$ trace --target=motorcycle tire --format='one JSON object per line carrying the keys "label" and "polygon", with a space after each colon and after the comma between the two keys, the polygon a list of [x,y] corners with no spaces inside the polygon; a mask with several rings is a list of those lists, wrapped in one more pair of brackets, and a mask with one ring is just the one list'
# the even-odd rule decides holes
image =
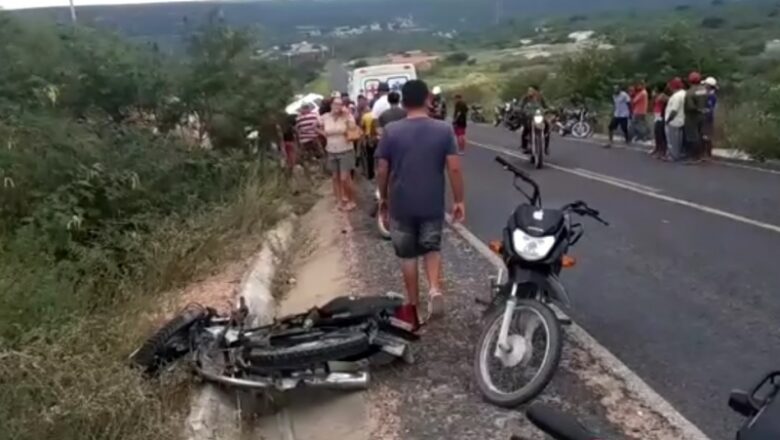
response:
{"label": "motorcycle tire", "polygon": [[591,126],[588,122],[584,121],[579,121],[573,125],[571,129],[571,132],[574,137],[581,139],[589,137],[592,135],[593,130]]}
{"label": "motorcycle tire", "polygon": [[283,347],[251,348],[246,356],[253,366],[269,368],[286,369],[291,369],[307,367],[332,361],[342,360],[368,353],[370,349],[369,336],[363,332],[353,333],[337,335],[326,335],[321,339]]}
{"label": "motorcycle tire", "polygon": [[188,338],[190,329],[197,322],[208,318],[208,313],[205,309],[198,307],[190,307],[178,314],[154,333],[136,350],[129,357],[131,364],[139,368],[148,375],[153,375],[159,372],[161,368],[186,354],[176,351],[173,346],[175,342],[179,342]]}
{"label": "motorcycle tire", "polygon": [[497,406],[505,408],[514,408],[527,402],[539,395],[551,381],[560,363],[563,345],[563,335],[560,322],[550,308],[536,300],[521,299],[517,301],[515,310],[524,309],[530,309],[540,317],[548,332],[548,347],[544,363],[531,381],[519,390],[511,393],[502,393],[486,381],[483,372],[488,369],[482,365],[482,352],[486,349],[484,344],[488,344],[487,350],[489,350],[493,334],[499,331],[504,312],[504,307],[496,307],[490,315],[486,318],[484,327],[479,337],[474,356],[474,362],[473,367],[478,387],[486,401]]}
{"label": "motorcycle tire", "polygon": [[531,160],[533,165],[536,169],[542,169],[544,162],[544,140],[543,136],[534,136],[532,148]]}

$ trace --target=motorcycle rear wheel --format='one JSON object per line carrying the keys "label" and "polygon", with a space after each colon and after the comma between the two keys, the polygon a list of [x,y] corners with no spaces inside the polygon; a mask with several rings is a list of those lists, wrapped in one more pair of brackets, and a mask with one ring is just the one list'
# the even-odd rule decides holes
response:
{"label": "motorcycle rear wheel", "polygon": [[[535,397],[543,391],[552,379],[560,362],[563,344],[562,333],[560,323],[550,308],[535,300],[529,300],[524,299],[518,301],[515,307],[513,323],[521,313],[527,313],[539,321],[547,336],[543,360],[531,380],[518,389],[507,391],[499,389],[493,380],[489,362],[495,357],[494,353],[496,342],[503,318],[504,308],[499,306],[487,319],[485,326],[479,338],[474,359],[473,367],[478,386],[485,400],[500,407],[513,408],[527,402]],[[506,367],[505,369],[523,368],[526,366]],[[517,371],[511,371],[511,375],[516,375]]]}

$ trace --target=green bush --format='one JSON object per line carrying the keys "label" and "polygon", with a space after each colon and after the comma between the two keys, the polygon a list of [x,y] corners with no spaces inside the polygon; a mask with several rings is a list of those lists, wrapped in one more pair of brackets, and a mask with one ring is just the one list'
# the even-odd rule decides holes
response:
{"label": "green bush", "polygon": [[[151,47],[132,46],[113,36],[82,28],[35,25],[0,14],[0,243],[0,414],[2,437],[23,440],[131,439],[174,438],[179,432],[187,395],[186,382],[176,377],[148,383],[126,365],[126,357],[155,323],[167,293],[226,260],[240,257],[258,243],[264,229],[278,219],[278,207],[287,193],[265,148],[296,78],[288,72],[253,58],[248,36],[212,22],[191,38],[188,57],[168,60]],[[190,115],[198,115],[213,142],[214,149],[187,146],[170,129]],[[246,139],[246,128],[258,129],[259,139],[251,143]]]}

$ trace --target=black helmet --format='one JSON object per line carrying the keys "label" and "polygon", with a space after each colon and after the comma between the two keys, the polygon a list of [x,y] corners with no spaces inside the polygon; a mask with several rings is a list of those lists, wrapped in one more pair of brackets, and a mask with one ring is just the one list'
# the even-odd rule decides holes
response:
{"label": "black helmet", "polygon": [[378,85],[378,89],[377,89],[379,93],[386,93],[390,91],[390,88],[387,82],[382,82]]}

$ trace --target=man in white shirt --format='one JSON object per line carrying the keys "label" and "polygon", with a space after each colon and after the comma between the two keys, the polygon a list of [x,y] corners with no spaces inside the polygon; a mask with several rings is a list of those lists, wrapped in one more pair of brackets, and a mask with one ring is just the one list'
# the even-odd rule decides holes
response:
{"label": "man in white shirt", "polygon": [[684,136],[685,114],[684,109],[686,93],[682,80],[678,77],[671,80],[669,86],[672,94],[667,104],[665,116],[669,159],[676,162],[683,159],[683,146]]}
{"label": "man in white shirt", "polygon": [[377,92],[378,92],[378,96],[373,105],[372,106],[372,115],[374,120],[378,120],[381,115],[387,110],[390,109],[391,106],[388,100],[388,94],[390,90],[388,85],[385,81],[379,84]]}

